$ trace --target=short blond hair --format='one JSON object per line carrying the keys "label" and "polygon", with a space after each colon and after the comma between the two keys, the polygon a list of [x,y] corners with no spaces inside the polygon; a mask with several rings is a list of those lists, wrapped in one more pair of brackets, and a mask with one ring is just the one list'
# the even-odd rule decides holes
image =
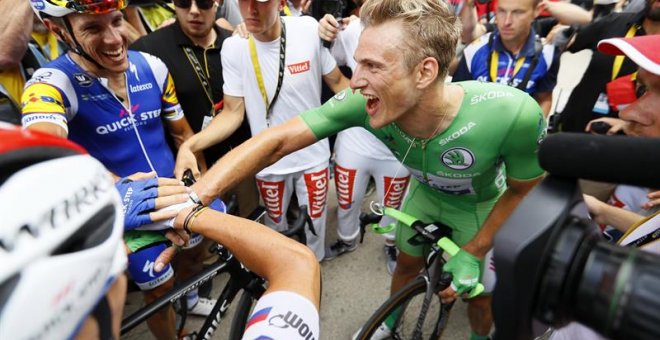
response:
{"label": "short blond hair", "polygon": [[461,21],[456,17],[443,0],[367,0],[361,8],[360,17],[365,29],[371,26],[376,26],[391,21],[401,21],[404,29],[404,39],[402,48],[404,55],[404,61],[407,67],[411,69],[426,57],[434,57],[440,65],[440,79],[444,79],[447,74],[447,70],[455,55],[456,46],[461,33]]}

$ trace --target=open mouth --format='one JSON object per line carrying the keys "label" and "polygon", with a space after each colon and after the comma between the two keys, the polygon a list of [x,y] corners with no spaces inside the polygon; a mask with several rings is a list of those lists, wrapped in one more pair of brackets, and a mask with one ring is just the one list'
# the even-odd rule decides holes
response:
{"label": "open mouth", "polygon": [[363,95],[364,97],[367,101],[366,106],[366,110],[369,115],[370,116],[374,116],[378,110],[380,106],[380,99],[377,97],[372,95],[364,94]]}
{"label": "open mouth", "polygon": [[108,51],[104,51],[103,50],[102,55],[116,62],[119,61],[123,61],[124,57],[124,47],[117,48],[119,49]]}

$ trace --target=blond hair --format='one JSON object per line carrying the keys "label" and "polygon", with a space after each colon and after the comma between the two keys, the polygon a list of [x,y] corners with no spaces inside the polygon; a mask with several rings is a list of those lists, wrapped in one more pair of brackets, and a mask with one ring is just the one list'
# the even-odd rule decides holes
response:
{"label": "blond hair", "polygon": [[395,21],[401,21],[404,31],[404,36],[402,49],[406,66],[411,69],[426,57],[434,57],[440,65],[440,79],[444,79],[447,74],[447,69],[454,57],[457,43],[461,33],[461,21],[456,17],[443,0],[367,0],[361,8],[360,17],[365,29],[371,26],[377,26],[386,22]]}

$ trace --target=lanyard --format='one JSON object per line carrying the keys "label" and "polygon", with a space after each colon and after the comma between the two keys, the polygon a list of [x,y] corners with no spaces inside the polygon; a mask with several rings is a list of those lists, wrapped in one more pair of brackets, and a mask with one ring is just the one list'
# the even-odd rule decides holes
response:
{"label": "lanyard", "polygon": [[292,16],[292,13],[289,7],[288,8],[288,4],[285,3],[284,8],[283,6],[283,11],[286,17],[287,16]]}
{"label": "lanyard", "polygon": [[[496,82],[497,77],[499,54],[496,50],[493,50],[492,53],[490,69],[490,74],[492,82]],[[512,75],[507,84],[510,85],[525,61],[526,57],[517,59],[515,67]]]}
{"label": "lanyard", "polygon": [[[611,80],[614,80],[618,75],[622,66],[625,56],[623,55],[619,55],[617,56],[616,56],[613,63],[612,72],[612,76]],[[633,37],[636,33],[637,31],[637,27],[636,25],[632,25],[628,30],[625,36],[625,38]]]}
{"label": "lanyard", "polygon": [[[215,116],[214,103],[212,97],[212,90],[207,76],[208,72],[207,67],[205,72],[196,56],[193,51],[189,46],[184,46],[183,49],[197,76],[198,80],[202,86],[207,97],[211,105],[211,116]],[[206,53],[206,48],[203,52]]]}
{"label": "lanyard", "polygon": [[280,49],[279,64],[278,81],[275,93],[272,100],[269,104],[268,98],[264,84],[262,73],[260,68],[254,39],[252,35],[249,36],[249,44],[251,59],[259,87],[265,107],[265,113],[267,124],[270,125],[269,118],[270,111],[277,99],[281,88],[283,79],[285,62],[286,38],[286,32],[284,20],[280,18],[281,22]]}

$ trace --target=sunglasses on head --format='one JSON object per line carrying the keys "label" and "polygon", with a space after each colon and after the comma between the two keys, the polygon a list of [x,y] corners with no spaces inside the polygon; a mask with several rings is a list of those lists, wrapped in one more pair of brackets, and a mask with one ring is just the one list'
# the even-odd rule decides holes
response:
{"label": "sunglasses on head", "polygon": [[[213,4],[216,2],[213,0],[194,0],[197,7],[203,10],[207,10],[213,7]],[[191,7],[192,6],[192,2],[193,0],[173,0],[174,5],[177,7],[186,9]]]}
{"label": "sunglasses on head", "polygon": [[124,9],[127,5],[127,0],[79,0],[75,1],[68,1],[65,6],[74,10],[80,13],[100,14],[104,14],[116,10],[120,10]]}

